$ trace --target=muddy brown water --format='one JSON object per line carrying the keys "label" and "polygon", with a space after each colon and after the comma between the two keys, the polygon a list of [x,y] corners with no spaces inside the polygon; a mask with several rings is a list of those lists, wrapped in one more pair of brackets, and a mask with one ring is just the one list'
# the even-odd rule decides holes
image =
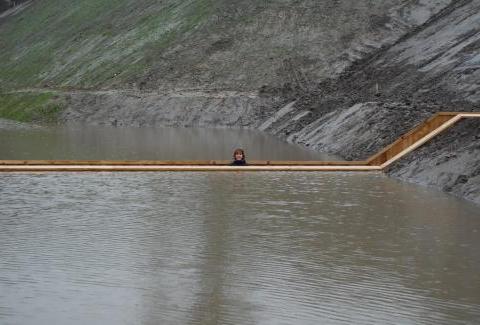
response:
{"label": "muddy brown water", "polygon": [[378,173],[259,172],[222,173],[164,172],[153,173],[0,173],[0,324],[449,324],[477,324],[480,317],[480,215],[478,206],[434,190],[399,182]]}
{"label": "muddy brown water", "polygon": [[234,149],[241,147],[246,151],[247,159],[258,160],[337,160],[341,158],[316,152],[293,144],[289,144],[273,136],[253,130],[231,129],[171,128],[151,128],[87,126],[53,127],[46,128],[2,129],[0,124],[0,159],[60,159],[109,160],[230,160]]}

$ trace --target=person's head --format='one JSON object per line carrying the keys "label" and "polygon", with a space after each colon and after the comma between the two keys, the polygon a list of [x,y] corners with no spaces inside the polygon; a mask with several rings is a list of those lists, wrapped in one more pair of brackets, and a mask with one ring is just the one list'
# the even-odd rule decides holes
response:
{"label": "person's head", "polygon": [[233,159],[236,160],[245,160],[245,154],[243,149],[238,149],[240,148],[236,149],[235,150],[233,154]]}

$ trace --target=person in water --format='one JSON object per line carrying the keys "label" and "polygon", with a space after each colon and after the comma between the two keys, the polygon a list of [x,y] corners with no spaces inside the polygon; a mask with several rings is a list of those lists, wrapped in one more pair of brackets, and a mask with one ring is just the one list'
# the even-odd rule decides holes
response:
{"label": "person in water", "polygon": [[238,165],[243,166],[247,165],[245,158],[245,153],[243,149],[236,149],[233,154],[233,160],[231,164],[232,165]]}

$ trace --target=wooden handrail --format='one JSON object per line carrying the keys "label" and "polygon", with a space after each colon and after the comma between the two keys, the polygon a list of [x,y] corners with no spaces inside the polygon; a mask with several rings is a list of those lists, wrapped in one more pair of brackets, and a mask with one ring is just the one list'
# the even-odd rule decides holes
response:
{"label": "wooden handrail", "polygon": [[[83,166],[87,165],[92,166],[100,166],[104,165],[119,166],[194,166],[228,166],[232,162],[229,160],[209,160],[175,161],[153,160],[131,160],[127,161],[111,160],[0,160],[0,166],[20,165],[27,166],[50,165],[79,165]],[[323,166],[354,165],[368,165],[366,161],[280,161],[258,160],[249,160],[247,165],[254,166]]]}
{"label": "wooden handrail", "polygon": [[161,161],[157,160],[132,160],[128,161],[108,160],[0,160],[0,172],[15,171],[136,171],[376,171],[385,169],[394,162],[410,152],[414,150],[453,125],[463,118],[480,118],[480,112],[438,112],[385,148],[365,161],[285,161],[255,160],[249,161],[249,166],[229,166],[230,161],[226,160]]}
{"label": "wooden handrail", "polygon": [[384,169],[396,161],[425,143],[434,137],[452,126],[462,119],[467,118],[480,118],[480,112],[439,112],[434,115],[405,134],[403,135],[394,142],[382,150],[368,159],[366,164],[374,166],[379,166]]}
{"label": "wooden handrail", "polygon": [[384,163],[422,138],[428,134],[456,116],[454,115],[437,113],[431,117],[418,125],[407,133],[403,135],[394,142],[376,154],[367,159],[367,163],[370,165],[380,165]]}

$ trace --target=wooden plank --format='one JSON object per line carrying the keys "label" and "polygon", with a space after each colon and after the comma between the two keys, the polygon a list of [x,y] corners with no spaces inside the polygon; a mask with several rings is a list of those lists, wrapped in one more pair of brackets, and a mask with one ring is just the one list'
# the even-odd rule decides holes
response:
{"label": "wooden plank", "polygon": [[167,165],[132,165],[128,166],[108,165],[99,165],[95,166],[91,165],[1,165],[0,172],[83,172],[117,172],[135,171],[140,172],[157,171],[222,171],[229,172],[266,171],[379,171],[382,169],[378,166],[354,166],[348,165],[340,166],[262,166],[217,166],[211,165],[207,166],[189,165],[191,166]]}
{"label": "wooden plank", "polygon": [[0,165],[218,165],[225,165],[230,163],[230,161],[201,160],[197,161],[167,161],[145,160],[133,160],[129,161],[111,160],[1,160]]}
{"label": "wooden plank", "polygon": [[[138,165],[147,166],[154,165],[185,166],[195,166],[226,165],[230,165],[231,161],[227,160],[193,161],[175,161],[139,160],[133,161],[97,160],[0,160],[0,165],[81,165],[88,165],[92,166],[105,165],[123,166]],[[350,165],[367,165],[367,161],[277,161],[251,160],[253,161],[248,161],[249,165],[258,166],[327,166]]]}
{"label": "wooden plank", "polygon": [[462,114],[462,112],[438,112],[435,114],[442,115],[446,115],[455,116],[459,114]]}
{"label": "wooden plank", "polygon": [[394,162],[421,146],[430,140],[434,137],[443,132],[455,124],[460,120],[464,118],[480,118],[480,112],[464,112],[458,113],[453,118],[449,119],[444,123],[425,136],[406,148],[392,156],[386,161],[380,165],[382,169],[386,168]]}
{"label": "wooden plank", "polygon": [[413,129],[403,135],[394,142],[382,150],[378,153],[366,160],[369,165],[380,165],[396,155],[410,146],[449,120],[455,117],[455,116],[449,114],[445,114],[445,115],[437,113],[429,119],[418,125]]}
{"label": "wooden plank", "polygon": [[[449,123],[450,120],[459,116],[462,118],[476,118],[480,117],[480,112],[440,112],[435,114],[430,118],[416,127],[382,150],[378,153],[366,160],[369,165],[383,165],[388,161],[395,157],[400,157],[404,155],[398,156],[401,152],[409,152],[412,150],[406,151],[409,147],[415,145],[415,143],[444,125],[446,122],[450,127],[459,120],[457,118],[454,123]],[[431,137],[427,138],[431,140]],[[413,147],[417,148],[418,146]]]}
{"label": "wooden plank", "polygon": [[460,113],[459,115],[463,118],[479,118],[480,116],[480,112],[467,112],[465,113]]}
{"label": "wooden plank", "polygon": [[463,118],[461,115],[458,115],[448,120],[448,121],[413,144],[407,147],[403,150],[392,156],[386,161],[380,165],[382,169],[387,167],[400,158],[414,150],[428,141],[440,133],[444,131]]}

